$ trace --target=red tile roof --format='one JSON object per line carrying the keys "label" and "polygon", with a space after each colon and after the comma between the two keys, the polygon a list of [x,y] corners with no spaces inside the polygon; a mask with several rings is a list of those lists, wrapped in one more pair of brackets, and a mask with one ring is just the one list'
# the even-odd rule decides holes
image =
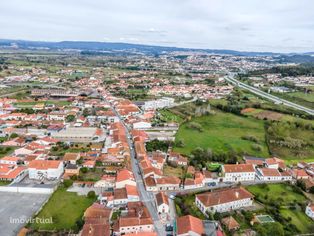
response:
{"label": "red tile roof", "polygon": [[237,201],[243,199],[252,198],[253,196],[252,194],[245,189],[241,187],[235,187],[237,188],[223,189],[211,192],[204,193],[196,195],[197,198],[207,207],[218,205],[230,202]]}
{"label": "red tile roof", "polygon": [[62,162],[61,161],[53,160],[34,160],[30,162],[28,166],[29,168],[42,169],[57,169]]}
{"label": "red tile roof", "polygon": [[224,165],[225,174],[226,173],[231,173],[248,172],[255,172],[255,170],[252,164],[228,164]]}
{"label": "red tile roof", "polygon": [[200,235],[202,235],[205,233],[203,223],[199,218],[194,217],[190,215],[185,215],[187,216],[184,216],[177,218],[177,234],[189,234],[189,232],[194,232]]}

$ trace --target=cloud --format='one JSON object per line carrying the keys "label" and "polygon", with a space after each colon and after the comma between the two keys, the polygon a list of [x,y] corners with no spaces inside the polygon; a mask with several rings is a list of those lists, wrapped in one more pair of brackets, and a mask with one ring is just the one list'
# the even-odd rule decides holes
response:
{"label": "cloud", "polygon": [[127,1],[117,0],[66,0],[40,0],[12,0],[0,2],[0,38],[58,41],[64,40],[111,41],[151,44],[158,44],[168,46],[203,48],[285,52],[294,51],[314,51],[314,33],[313,29],[314,15],[312,11],[314,7],[314,1],[304,0],[278,0],[274,1],[256,0],[162,0],[131,0]]}

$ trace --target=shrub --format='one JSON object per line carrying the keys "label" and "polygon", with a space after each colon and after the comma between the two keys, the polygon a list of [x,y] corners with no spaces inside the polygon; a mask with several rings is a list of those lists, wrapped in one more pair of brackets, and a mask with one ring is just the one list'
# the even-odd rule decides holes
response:
{"label": "shrub", "polygon": [[70,188],[68,187],[72,186],[73,182],[74,181],[70,179],[66,179],[66,181],[65,179],[63,183],[66,188]]}
{"label": "shrub", "polygon": [[92,198],[91,199],[96,197],[96,195],[95,191],[89,191],[87,195],[88,198]]}

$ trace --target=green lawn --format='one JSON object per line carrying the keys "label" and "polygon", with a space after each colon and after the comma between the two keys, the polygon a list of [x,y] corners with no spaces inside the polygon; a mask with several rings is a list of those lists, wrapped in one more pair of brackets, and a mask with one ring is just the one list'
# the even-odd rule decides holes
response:
{"label": "green lawn", "polygon": [[47,203],[39,213],[36,217],[41,218],[48,218],[52,217],[53,224],[43,224],[35,223],[30,225],[30,227],[36,230],[55,230],[70,229],[77,230],[76,221],[82,218],[84,212],[94,201],[94,199],[90,199],[84,196],[79,196],[75,193],[67,192],[65,188],[59,187],[51,197]]}
{"label": "green lawn", "polygon": [[[287,205],[288,204],[296,202],[304,202],[306,199],[304,195],[294,192],[293,191],[292,187],[286,184],[269,184],[267,185],[252,185],[247,187],[247,189],[255,195],[255,196],[258,195],[260,200],[263,202],[273,201],[272,200],[276,201],[279,197],[283,199],[283,204]],[[267,200],[265,197],[267,194]]]}
{"label": "green lawn", "polygon": [[[188,155],[191,151],[197,147],[207,148],[211,148],[213,152],[222,153],[232,149],[238,152],[243,152],[252,155],[263,157],[268,157],[268,151],[265,140],[264,122],[251,118],[242,117],[229,113],[224,113],[216,110],[214,115],[210,115],[194,118],[190,122],[182,124],[176,135],[176,140],[184,140],[185,146],[183,147],[175,147],[175,151]],[[256,143],[247,140],[243,140],[242,136],[250,135],[256,137],[262,150],[258,152],[251,147]],[[203,131],[199,131],[188,127],[191,122],[196,122],[202,126]]]}
{"label": "green lawn", "polygon": [[24,102],[20,102],[14,103],[15,106],[19,108],[30,108],[34,106],[34,105],[41,104],[53,104],[57,106],[65,106],[70,104],[72,102],[66,101],[53,100],[50,100],[46,101],[36,101]]}
{"label": "green lawn", "polygon": [[297,227],[301,232],[312,232],[310,231],[309,230],[309,225],[310,227],[313,223],[314,225],[313,220],[312,220],[302,211],[293,210],[293,211],[289,209],[281,209],[280,212],[283,217],[288,218],[290,217],[291,219],[291,223]]}
{"label": "green lawn", "polygon": [[0,147],[0,158],[1,158],[8,155],[12,153],[15,149],[14,147]]}
{"label": "green lawn", "polygon": [[195,203],[195,194],[187,194],[189,195],[177,196],[175,200],[176,212],[177,216],[191,215],[201,219],[205,219],[206,218],[203,214],[197,207]]}
{"label": "green lawn", "polygon": [[[286,220],[291,219],[290,223],[294,225],[299,229],[301,233],[307,233],[311,231],[311,226],[313,223],[310,218],[306,216],[304,212],[298,204],[306,204],[308,200],[303,194],[295,191],[292,189],[294,188],[287,184],[269,184],[267,185],[260,185],[248,186],[247,189],[254,194],[257,200],[268,206],[273,203],[280,204],[279,212],[281,216],[285,218]],[[298,206],[294,209],[290,209],[289,206]]]}
{"label": "green lawn", "polygon": [[10,184],[12,182],[8,181],[0,181],[0,186],[5,186]]}
{"label": "green lawn", "polygon": [[314,109],[314,93],[313,93],[294,92],[290,93],[285,93],[283,94],[279,93],[275,93],[275,95],[283,98],[298,104],[309,108]]}

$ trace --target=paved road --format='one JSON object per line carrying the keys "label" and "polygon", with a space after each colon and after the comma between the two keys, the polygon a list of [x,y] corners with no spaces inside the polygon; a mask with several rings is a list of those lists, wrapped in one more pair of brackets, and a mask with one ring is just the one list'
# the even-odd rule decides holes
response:
{"label": "paved road", "polygon": [[166,235],[165,228],[161,222],[159,218],[155,204],[154,194],[150,192],[146,191],[141,174],[140,175],[140,170],[137,159],[135,157],[135,152],[131,134],[130,133],[123,119],[115,109],[113,105],[112,108],[116,115],[124,126],[127,137],[128,144],[130,148],[131,159],[131,163],[134,176],[137,183],[137,188],[140,194],[140,198],[147,208],[151,216],[154,223],[155,229],[158,234],[162,236]]}
{"label": "paved road", "polygon": [[225,76],[225,79],[229,82],[239,87],[247,90],[262,97],[272,101],[279,104],[282,104],[307,113],[311,115],[314,115],[314,110],[308,108],[294,103],[277,97],[275,96],[262,91],[256,88],[246,84],[234,78],[235,74],[233,73],[231,73],[227,76]]}

